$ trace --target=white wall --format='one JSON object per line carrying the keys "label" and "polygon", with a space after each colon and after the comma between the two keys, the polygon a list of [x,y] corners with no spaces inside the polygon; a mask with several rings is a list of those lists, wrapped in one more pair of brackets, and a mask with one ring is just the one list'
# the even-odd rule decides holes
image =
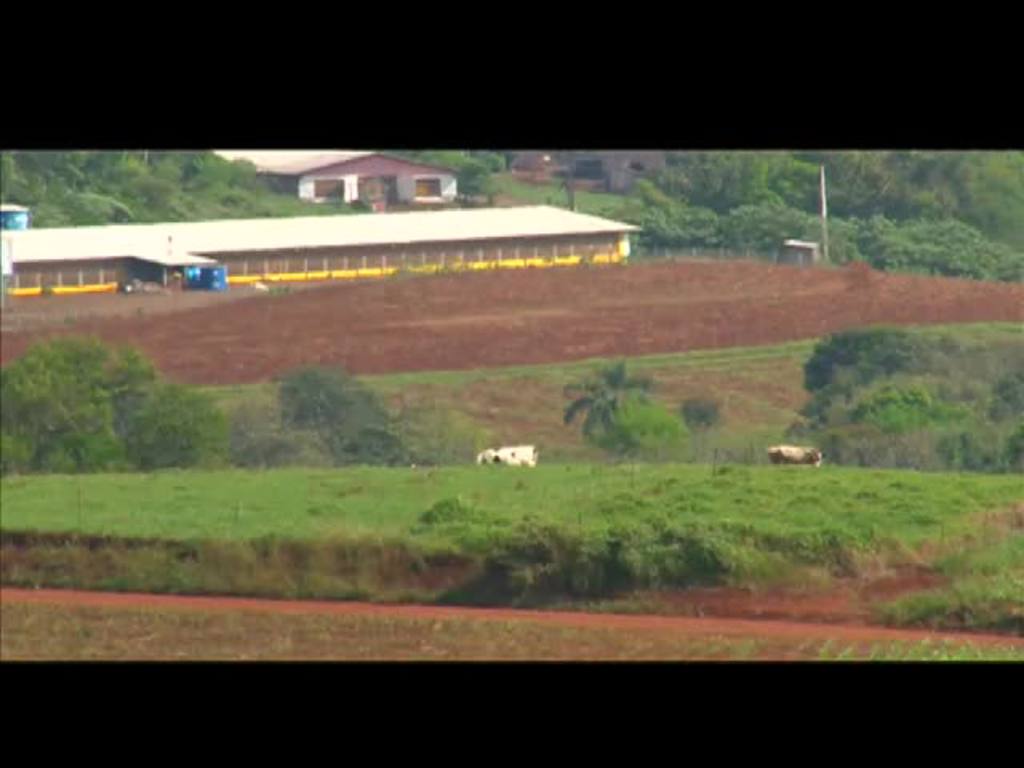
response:
{"label": "white wall", "polygon": [[299,197],[304,200],[311,201],[319,201],[315,196],[315,182],[318,180],[340,180],[344,182],[344,202],[348,203],[357,199],[358,195],[358,177],[354,175],[336,176],[338,175],[314,175],[302,176],[299,181]]}
{"label": "white wall", "polygon": [[[420,174],[409,176],[397,176],[397,188],[399,199],[403,202],[414,202],[416,183],[417,179],[440,179],[441,197],[445,202],[452,202],[457,197],[457,185],[456,178],[449,174]],[[316,201],[314,182],[318,180],[344,180],[344,202],[349,203],[358,199],[358,175],[339,176],[331,175],[313,175],[300,177],[298,188],[300,200]]]}
{"label": "white wall", "polygon": [[409,176],[399,176],[397,179],[397,188],[399,200],[403,202],[411,202],[415,196],[415,177]]}
{"label": "white wall", "polygon": [[451,201],[455,199],[457,195],[457,188],[456,177],[449,175],[441,175],[441,186],[442,198],[447,201]]}

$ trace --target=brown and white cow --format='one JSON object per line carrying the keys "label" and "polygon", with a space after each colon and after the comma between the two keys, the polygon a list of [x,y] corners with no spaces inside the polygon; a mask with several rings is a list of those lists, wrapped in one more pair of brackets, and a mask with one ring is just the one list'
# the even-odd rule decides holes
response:
{"label": "brown and white cow", "polygon": [[788,464],[811,465],[821,467],[823,456],[820,450],[810,447],[779,445],[768,448],[769,460],[774,464]]}

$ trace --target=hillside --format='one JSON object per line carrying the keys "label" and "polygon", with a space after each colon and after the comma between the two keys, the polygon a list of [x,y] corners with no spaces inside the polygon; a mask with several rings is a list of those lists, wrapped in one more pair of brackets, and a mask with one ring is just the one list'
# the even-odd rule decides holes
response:
{"label": "hillside", "polygon": [[[304,364],[339,365],[356,374],[471,369],[774,344],[814,338],[836,331],[876,323],[904,325],[1024,320],[1024,285],[992,283],[880,273],[858,269],[811,269],[744,262],[725,263],[685,262],[608,267],[510,271],[502,274],[461,274],[328,286],[280,295],[255,294],[178,313],[95,320],[87,318],[51,330],[3,334],[2,363],[18,358],[35,340],[62,335],[94,334],[109,342],[136,345],[170,378],[183,382],[209,385],[260,382]],[[61,298],[54,311],[74,313],[75,297]],[[182,333],[182,327],[204,328],[203,334]]]}
{"label": "hillside", "polygon": [[[835,263],[862,260],[879,269],[1008,281],[1024,281],[1024,153],[1018,152],[667,152],[667,168],[637,183],[628,196],[580,190],[575,199],[580,211],[621,219],[644,228],[635,238],[639,255],[652,249],[724,248],[737,251],[775,251],[786,238],[820,239],[818,169],[824,163],[829,178],[830,256]],[[354,207],[312,205],[272,191],[248,165],[227,162],[210,152],[133,151],[117,152],[5,152],[0,158],[0,200],[32,207],[37,227],[95,224],[347,213]],[[399,155],[452,168],[457,176],[461,204],[569,204],[561,179],[533,185],[507,172],[508,152],[450,151],[396,151]]]}
{"label": "hillside", "polygon": [[[905,168],[897,163],[875,183],[888,194],[872,195],[871,182],[850,170],[857,163],[894,163],[893,153],[826,153],[817,159],[835,172],[829,185],[829,255],[832,262],[866,261],[876,269],[1008,281],[1024,281],[1024,154],[949,153],[969,168],[981,163],[968,182],[940,175],[933,180],[938,190],[916,180],[916,166],[929,163],[929,153],[912,153]],[[670,153],[668,169],[637,182],[629,196],[579,190],[574,197],[579,211],[623,220],[642,227],[634,238],[637,258],[655,252],[690,249],[774,253],[788,237],[821,242],[817,167],[780,153]],[[502,205],[530,203],[568,206],[563,180],[531,181],[508,173],[496,175],[491,185],[493,200]],[[950,175],[959,167],[946,159]]]}
{"label": "hillside", "polygon": [[240,163],[231,163],[210,152],[118,152],[4,152],[0,158],[0,199],[32,208],[34,227],[82,226],[115,223],[179,221],[286,216],[335,215],[354,211],[346,205],[316,205],[300,201],[297,196],[275,193],[257,175],[253,167]]}

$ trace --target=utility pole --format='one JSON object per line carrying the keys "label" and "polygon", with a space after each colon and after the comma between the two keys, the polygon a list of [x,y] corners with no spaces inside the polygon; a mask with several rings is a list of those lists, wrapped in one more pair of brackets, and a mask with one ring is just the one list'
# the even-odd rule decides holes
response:
{"label": "utility pole", "polygon": [[820,200],[822,229],[823,247],[823,257],[825,262],[829,264],[829,249],[827,219],[827,203],[826,184],[825,167],[823,163],[820,167]]}
{"label": "utility pole", "polygon": [[573,152],[568,152],[566,155],[568,159],[567,165],[566,186],[568,198],[569,210],[576,211],[574,178],[575,174],[575,168],[576,154]]}

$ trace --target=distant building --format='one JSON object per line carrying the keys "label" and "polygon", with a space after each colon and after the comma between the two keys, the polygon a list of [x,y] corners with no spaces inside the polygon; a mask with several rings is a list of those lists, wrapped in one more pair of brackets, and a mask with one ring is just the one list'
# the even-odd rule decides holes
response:
{"label": "distant building", "polygon": [[666,152],[646,150],[602,150],[550,152],[538,151],[519,152],[513,157],[510,166],[515,171],[538,174],[542,172],[566,174],[571,171],[574,181],[595,184],[606,191],[616,193],[628,193],[637,179],[654,174],[666,167]]}
{"label": "distant building", "polygon": [[450,169],[406,160],[377,152],[357,151],[218,151],[217,155],[232,160],[249,161],[281,191],[297,194],[300,199],[318,203],[333,201],[348,203],[361,201],[381,210],[393,205],[423,205],[452,203],[457,197],[456,174]]}
{"label": "distant building", "polygon": [[803,265],[816,264],[821,261],[821,253],[819,243],[811,241],[804,241],[793,239],[785,240],[779,258],[779,263]]}
{"label": "distant building", "polygon": [[168,284],[171,273],[192,268],[226,268],[225,283],[234,284],[384,277],[401,271],[418,272],[503,269],[621,263],[629,258],[629,233],[638,229],[628,224],[545,206],[284,218],[49,228],[5,233],[6,253],[13,262],[13,277],[7,280],[14,296],[115,291],[118,285],[135,280]]}

